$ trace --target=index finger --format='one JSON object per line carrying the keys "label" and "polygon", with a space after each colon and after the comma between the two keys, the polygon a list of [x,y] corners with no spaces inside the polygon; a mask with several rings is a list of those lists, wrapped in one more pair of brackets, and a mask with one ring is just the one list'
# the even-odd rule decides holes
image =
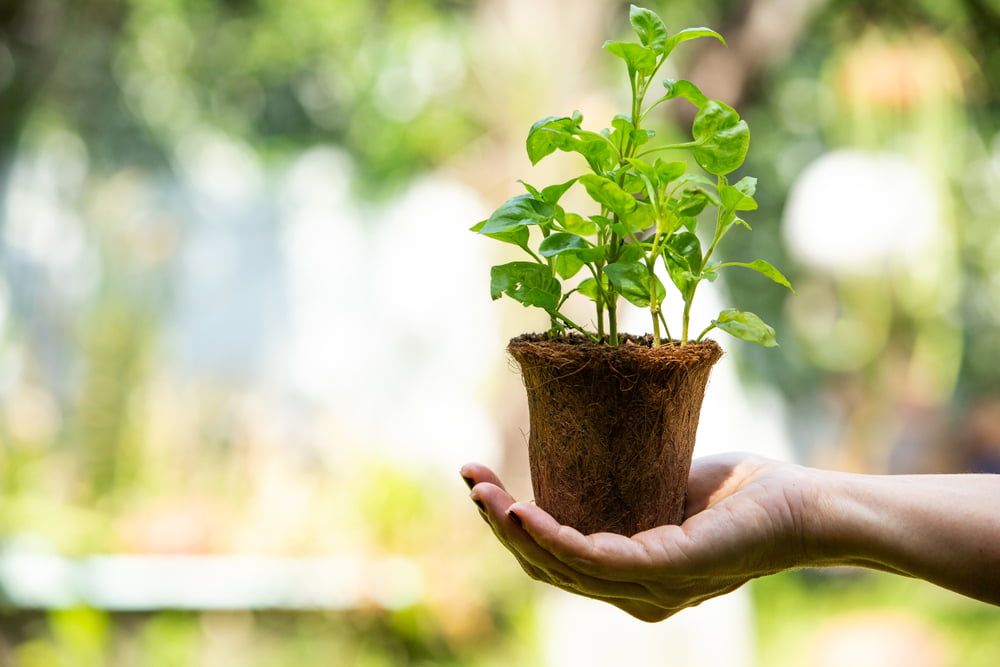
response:
{"label": "index finger", "polygon": [[[483,482],[490,483],[505,491],[506,490],[498,475],[486,466],[478,463],[471,462],[464,465],[460,468],[460,474],[466,481],[470,489],[479,483]],[[511,498],[512,503],[514,498]]]}
{"label": "index finger", "polygon": [[549,514],[537,506],[523,503],[514,503],[507,511],[520,519],[523,528],[539,546],[573,569],[591,576],[622,582],[633,582],[641,578],[652,566],[651,560],[644,544],[624,536],[611,533],[597,533],[585,536],[572,527],[561,525]]}

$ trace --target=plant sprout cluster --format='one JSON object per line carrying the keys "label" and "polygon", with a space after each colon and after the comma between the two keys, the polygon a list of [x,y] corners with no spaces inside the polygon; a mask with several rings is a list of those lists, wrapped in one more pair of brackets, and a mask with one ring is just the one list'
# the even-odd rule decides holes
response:
{"label": "plant sprout cluster", "polygon": [[[665,338],[683,344],[699,341],[714,327],[744,340],[767,346],[777,346],[774,330],[752,313],[727,308],[695,337],[689,329],[691,305],[700,282],[716,280],[720,270],[736,266],[753,270],[790,289],[789,281],[767,261],[711,263],[719,242],[736,224],[749,228],[740,213],[756,209],[755,178],[745,177],[732,184],[726,176],[740,167],[746,158],[750,137],[748,125],[731,106],[706,96],[687,80],[664,80],[664,93],[647,106],[644,101],[658,71],[679,43],[707,36],[726,44],[722,36],[710,28],[688,28],[670,36],[661,18],[652,11],[632,5],[629,18],[640,42],[607,41],[603,48],[626,62],[631,92],[630,112],[613,117],[611,128],[596,132],[583,129],[581,114],[543,118],[532,125],[525,144],[532,165],[558,150],[582,154],[591,172],[541,189],[520,181],[527,191],[504,202],[491,216],[472,227],[473,232],[521,247],[531,258],[491,268],[491,295],[494,300],[506,295],[527,306],[543,308],[550,316],[552,338],[574,329],[596,343],[619,344],[618,309],[620,298],[650,311],[654,347]],[[691,127],[692,139],[682,143],[651,145],[655,132],[642,127],[647,115],[661,104],[680,98],[698,108]],[[684,303],[680,337],[673,338],[662,311],[667,291],[655,272],[660,260]],[[564,304],[576,292],[594,303],[596,331],[587,330],[561,312]],[[600,211],[589,215],[566,211],[558,202],[573,185],[582,186]],[[715,229],[706,248],[696,235],[699,215],[715,209]],[[655,154],[668,152],[689,154],[701,169],[693,172],[685,161],[666,161]],[[569,280],[585,269],[590,275],[572,289],[564,290],[561,280]],[[541,242],[532,250],[532,235]]]}

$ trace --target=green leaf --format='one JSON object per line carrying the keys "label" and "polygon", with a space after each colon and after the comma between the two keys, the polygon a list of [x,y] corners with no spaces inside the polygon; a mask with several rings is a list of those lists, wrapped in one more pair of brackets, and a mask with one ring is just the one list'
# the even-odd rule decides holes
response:
{"label": "green leaf", "polygon": [[774,329],[761,320],[758,316],[753,313],[732,309],[728,309],[721,312],[717,319],[713,320],[713,324],[720,329],[742,340],[759,344],[766,347],[774,347],[778,345]]}
{"label": "green leaf", "polygon": [[[645,161],[638,158],[629,158],[627,161],[639,177],[642,184],[642,187],[635,191],[644,193],[647,197],[651,197],[646,184],[648,180],[648,185],[652,188],[654,197],[659,188],[659,175],[654,166]],[[630,193],[633,190],[629,189]]]}
{"label": "green leaf", "polygon": [[650,48],[639,44],[609,40],[603,44],[603,48],[625,61],[630,72],[637,72],[643,75],[650,75],[655,71],[657,63],[657,53]]}
{"label": "green leaf", "polygon": [[551,235],[543,240],[539,247],[539,253],[544,257],[552,257],[563,253],[592,248],[591,244],[581,237],[571,233],[563,232],[559,232]]}
{"label": "green leaf", "polygon": [[696,85],[689,81],[685,80],[675,80],[670,79],[662,81],[666,92],[660,100],[666,100],[676,98],[682,98],[687,100],[695,106],[700,109],[706,105],[710,100],[700,90]]}
{"label": "green leaf", "polygon": [[566,213],[564,217],[563,226],[568,232],[582,236],[589,236],[597,233],[597,224],[591,220],[574,213]]}
{"label": "green leaf", "polygon": [[632,5],[630,5],[630,22],[643,45],[652,49],[656,53],[661,55],[664,51],[667,43],[668,35],[667,29],[661,18],[651,10]]}
{"label": "green leaf", "polygon": [[689,183],[695,183],[706,188],[713,188],[717,185],[714,182],[699,174],[691,173],[686,173],[677,178],[677,182],[678,180],[677,187]]}
{"label": "green leaf", "polygon": [[711,267],[713,272],[721,268],[734,267],[741,267],[753,270],[769,278],[774,282],[787,288],[794,293],[794,289],[788,280],[778,269],[768,262],[762,259],[758,259],[748,263],[742,262],[727,262]]}
{"label": "green leaf", "polygon": [[680,217],[694,217],[700,214],[709,203],[709,194],[700,188],[692,188],[683,192],[674,206],[675,213]]}
{"label": "green leaf", "polygon": [[644,251],[641,246],[633,243],[626,243],[622,248],[618,258],[616,262],[625,263],[637,262],[644,258]]}
{"label": "green leaf", "polygon": [[757,179],[752,177],[745,177],[734,185],[723,185],[719,190],[720,199],[724,207],[730,211],[757,210],[757,203],[753,197],[756,187]]}
{"label": "green leaf", "polygon": [[694,233],[687,231],[672,235],[664,247],[664,257],[671,280],[681,293],[685,301],[689,300],[692,289],[701,272],[702,260],[702,252],[699,239]]}
{"label": "green leaf", "polygon": [[640,175],[628,171],[625,176],[621,185],[622,189],[631,194],[644,194],[646,191],[646,187],[645,182]]}
{"label": "green leaf", "polygon": [[[631,303],[640,307],[647,307],[650,303],[650,275],[646,266],[638,262],[619,262],[606,265],[604,271],[615,290]],[[655,286],[658,302],[662,302],[665,296],[665,289],[660,280],[653,275],[652,280]]]}
{"label": "green leaf", "polygon": [[540,195],[535,196],[546,202],[554,205],[558,203],[562,196],[578,179],[574,178],[563,183],[546,187],[541,191]]}
{"label": "green leaf", "polygon": [[[592,277],[591,277],[581,281],[577,288],[578,292],[589,298],[593,301],[597,302],[600,296],[597,287],[597,281]],[[606,275],[602,273],[602,282],[605,293],[609,290],[609,283]]]}
{"label": "green leaf", "polygon": [[554,270],[561,278],[566,279],[573,277],[581,270],[585,263],[583,259],[571,253],[566,253],[557,256],[554,260],[553,265]]}
{"label": "green leaf", "polygon": [[595,174],[590,174],[580,177],[579,181],[585,188],[592,199],[613,211],[620,216],[626,215],[636,207],[636,200],[631,195],[609,179]]}
{"label": "green leaf", "polygon": [[541,199],[541,195],[539,191],[535,187],[528,183],[518,178],[517,182],[521,184],[530,195],[537,199]]}
{"label": "green leaf", "polygon": [[554,208],[546,202],[539,201],[529,194],[522,194],[511,198],[501,205],[477,231],[485,235],[490,235],[515,229],[527,225],[548,223],[555,214]]}
{"label": "green leaf", "polygon": [[684,266],[695,275],[701,272],[702,264],[702,251],[699,239],[696,235],[690,232],[682,232],[672,236],[669,240],[667,246],[679,257],[683,259]]}
{"label": "green leaf", "polygon": [[671,182],[681,177],[686,172],[687,166],[684,161],[665,162],[658,158],[653,166],[655,172],[657,177],[656,182],[661,186]]}
{"label": "green leaf", "polygon": [[532,164],[537,164],[541,159],[557,150],[579,153],[585,157],[593,170],[599,172],[609,171],[617,164],[618,158],[616,150],[605,137],[597,133],[584,130],[580,127],[582,116],[577,111],[571,117],[546,117],[533,124],[526,139],[526,150]]}
{"label": "green leaf", "polygon": [[544,257],[552,257],[567,253],[575,255],[584,261],[600,261],[605,257],[606,249],[602,247],[596,247],[580,236],[566,232],[558,232],[552,234],[543,240],[539,247],[539,253]]}
{"label": "green leaf", "polygon": [[640,146],[648,142],[656,133],[652,130],[641,128],[637,131],[628,117],[622,114],[617,114],[612,121],[613,130],[608,137],[614,144],[620,147],[625,146],[626,142],[631,141],[634,146]]}
{"label": "green leaf", "polygon": [[642,232],[653,227],[656,219],[655,212],[652,206],[646,203],[639,203],[633,211],[622,218],[622,221],[631,232],[636,233]]}
{"label": "green leaf", "polygon": [[710,173],[717,175],[724,175],[733,171],[743,164],[749,147],[750,137],[749,128],[736,111],[722,102],[712,100],[700,109],[694,120],[692,132],[697,145],[692,152],[700,166]]}
{"label": "green leaf", "polygon": [[553,276],[550,268],[546,265],[530,262],[512,262],[507,264],[491,267],[491,297],[495,300],[500,298],[504,294],[526,306],[539,307],[552,312],[557,308],[561,292],[561,286]]}
{"label": "green leaf", "polygon": [[537,164],[541,159],[559,149],[570,151],[574,132],[578,130],[581,120],[577,114],[572,117],[546,117],[534,123],[530,129],[526,141],[526,148],[528,156],[533,165]]}
{"label": "green leaf", "polygon": [[[491,233],[484,233],[483,235],[496,240],[516,245],[527,250],[529,238],[529,229],[525,226],[520,226],[508,231],[504,231]],[[483,220],[470,228],[470,231],[481,233],[482,228],[486,225],[487,220]]]}
{"label": "green leaf", "polygon": [[613,224],[612,220],[604,216],[598,215],[592,215],[589,219],[596,224],[599,228],[604,229],[608,228]]}
{"label": "green leaf", "polygon": [[592,170],[596,172],[607,172],[613,169],[618,163],[618,156],[616,150],[603,135],[591,131],[579,130],[575,141],[570,144],[570,148],[563,150],[571,150],[579,153],[585,157]]}
{"label": "green leaf", "polygon": [[680,31],[669,38],[666,43],[664,51],[668,54],[678,45],[683,42],[703,37],[713,37],[719,41],[724,45],[728,45],[722,35],[711,29],[706,27],[697,27],[695,28],[688,28]]}

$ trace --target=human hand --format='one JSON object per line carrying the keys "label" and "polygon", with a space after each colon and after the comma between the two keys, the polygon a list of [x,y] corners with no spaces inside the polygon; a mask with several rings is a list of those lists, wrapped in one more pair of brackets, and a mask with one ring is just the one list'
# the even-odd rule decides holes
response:
{"label": "human hand", "polygon": [[685,522],[680,526],[661,526],[629,537],[610,533],[596,533],[588,536],[560,523],[534,504],[515,502],[492,471],[480,464],[467,464],[460,472],[471,488],[471,496],[501,543],[512,553],[529,576],[569,592],[605,601],[646,622],[657,622],[705,600],[734,590],[753,578],[809,562],[812,556],[810,506],[817,500],[810,469],[744,454],[728,454],[695,460],[690,473]]}

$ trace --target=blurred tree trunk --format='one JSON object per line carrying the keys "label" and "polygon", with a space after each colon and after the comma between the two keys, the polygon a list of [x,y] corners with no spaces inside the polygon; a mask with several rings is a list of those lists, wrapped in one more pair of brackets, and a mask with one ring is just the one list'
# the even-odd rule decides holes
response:
{"label": "blurred tree trunk", "polygon": [[20,136],[31,109],[53,67],[57,54],[56,46],[61,32],[65,9],[63,3],[52,0],[6,0],[0,7],[0,229],[4,222],[3,206],[10,167],[16,154]]}
{"label": "blurred tree trunk", "polygon": [[[128,14],[127,0],[4,0],[0,5],[0,230],[4,222],[3,208],[10,169],[16,155],[23,130],[34,108],[52,92],[56,95],[55,103],[71,117],[66,120],[88,126],[104,123],[115,125],[108,116],[94,117],[79,106],[78,102],[96,100],[100,105],[117,104],[119,97],[111,72],[118,34]],[[52,91],[48,85],[56,73],[68,64],[71,75],[90,74],[78,81],[62,81],[58,91]],[[91,89],[96,82],[102,90]],[[75,89],[74,82],[83,89]]]}

